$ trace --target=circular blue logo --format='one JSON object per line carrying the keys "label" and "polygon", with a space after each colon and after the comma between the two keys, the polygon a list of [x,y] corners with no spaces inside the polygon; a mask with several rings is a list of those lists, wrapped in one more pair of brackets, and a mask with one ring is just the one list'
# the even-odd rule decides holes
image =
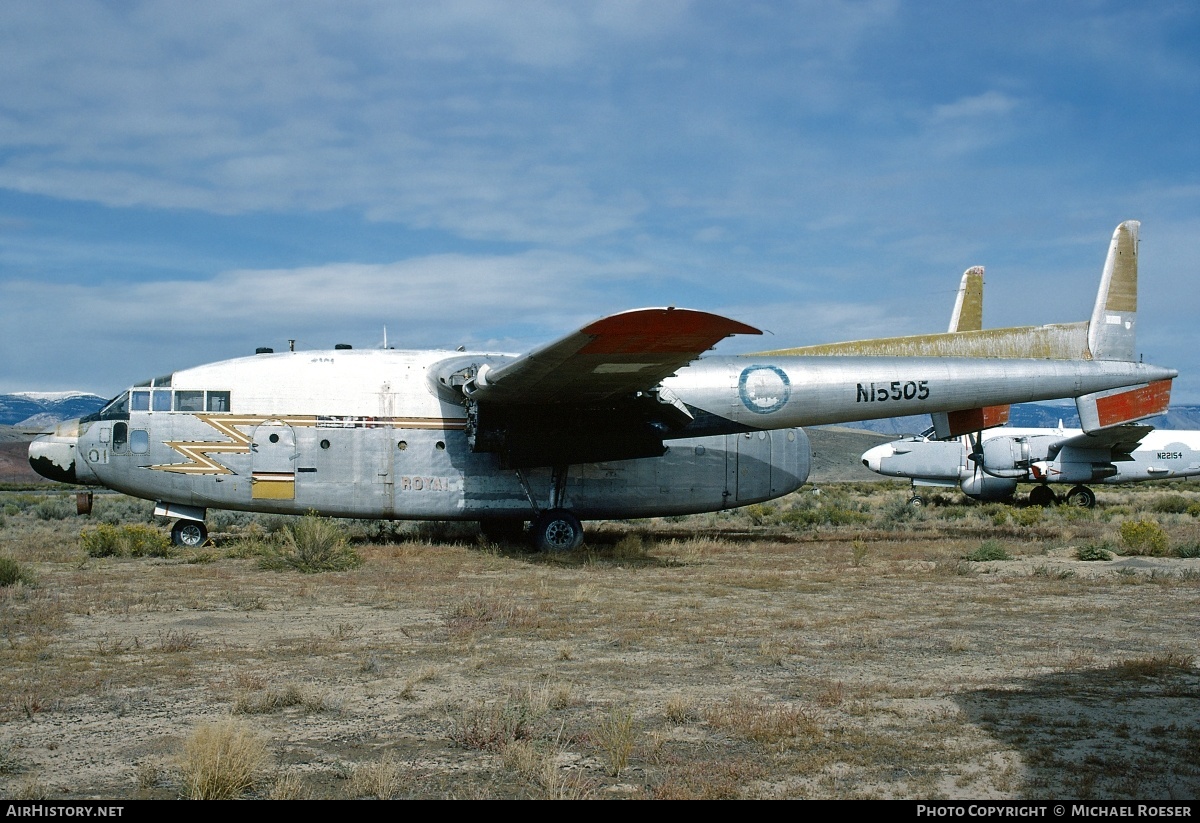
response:
{"label": "circular blue logo", "polygon": [[739,380],[739,396],[744,406],[753,413],[766,414],[777,411],[786,404],[790,396],[790,382],[785,372],[776,366],[764,365],[753,365],[742,370]]}

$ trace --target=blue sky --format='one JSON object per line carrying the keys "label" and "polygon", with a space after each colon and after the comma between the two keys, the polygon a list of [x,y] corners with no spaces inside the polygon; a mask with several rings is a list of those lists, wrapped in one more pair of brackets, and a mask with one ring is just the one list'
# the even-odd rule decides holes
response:
{"label": "blue sky", "polygon": [[1200,403],[1200,376],[1195,376],[1200,263],[1200,6],[1193,3],[1023,2],[612,2],[209,2],[4,3],[0,14],[0,392],[85,390],[108,396],[138,380],[192,365],[252,353],[257,346],[317,348],[388,345],[524,351],[613,311],[670,304],[723,313],[771,333],[719,345],[724,353],[945,329],[960,274],[970,265],[986,266],[985,325],[998,326],[1077,321],[1089,317],[1110,236],[1122,219],[1142,220],[1139,347],[1147,361],[1180,369],[1173,401]]}

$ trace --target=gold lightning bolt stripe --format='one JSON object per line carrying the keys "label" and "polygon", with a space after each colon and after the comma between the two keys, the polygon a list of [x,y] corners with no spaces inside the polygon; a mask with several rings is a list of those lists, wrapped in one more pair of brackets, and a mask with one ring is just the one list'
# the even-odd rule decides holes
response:
{"label": "gold lightning bolt stripe", "polygon": [[208,455],[231,454],[245,454],[251,451],[252,437],[241,429],[252,428],[268,422],[285,424],[294,427],[312,428],[324,423],[333,427],[384,427],[404,429],[447,430],[463,430],[466,421],[440,418],[343,418],[323,420],[314,416],[240,416],[217,414],[197,414],[194,416],[227,437],[229,441],[165,441],[165,444],[184,456],[190,462],[152,465],[149,469],[183,474],[204,475],[225,475],[235,473]]}

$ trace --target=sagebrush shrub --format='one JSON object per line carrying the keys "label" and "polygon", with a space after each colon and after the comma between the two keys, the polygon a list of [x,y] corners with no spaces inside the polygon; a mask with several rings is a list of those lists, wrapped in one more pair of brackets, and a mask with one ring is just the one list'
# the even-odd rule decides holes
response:
{"label": "sagebrush shrub", "polygon": [[1000,560],[1010,560],[1010,556],[1002,544],[994,540],[985,540],[978,549],[968,554],[963,556],[964,560],[976,562]]}
{"label": "sagebrush shrub", "polygon": [[1167,554],[1169,546],[1168,536],[1164,528],[1155,521],[1148,520],[1124,521],[1120,526],[1119,531],[1121,541],[1129,554],[1138,555],[1162,556]]}
{"label": "sagebrush shrub", "polygon": [[1108,561],[1112,559],[1112,554],[1102,546],[1094,545],[1078,547],[1075,553],[1077,559],[1083,561]]}
{"label": "sagebrush shrub", "polygon": [[168,557],[172,555],[174,550],[169,537],[154,526],[138,524],[119,526],[103,523],[95,527],[82,530],[80,537],[81,546],[90,557],[143,557],[147,556]]}
{"label": "sagebrush shrub", "polygon": [[0,587],[15,585],[25,579],[26,575],[19,562],[12,558],[0,556]]}
{"label": "sagebrush shrub", "polygon": [[284,545],[267,553],[261,562],[262,567],[274,569],[290,568],[307,573],[348,570],[360,566],[364,560],[349,544],[348,540],[340,528],[332,519],[311,514],[303,517],[283,531]]}

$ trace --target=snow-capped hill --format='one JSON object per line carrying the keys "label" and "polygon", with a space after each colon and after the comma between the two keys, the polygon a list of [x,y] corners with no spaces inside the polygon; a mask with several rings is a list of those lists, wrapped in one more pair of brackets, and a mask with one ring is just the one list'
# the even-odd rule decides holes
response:
{"label": "snow-capped hill", "polygon": [[83,392],[21,392],[0,395],[0,425],[43,428],[56,422],[90,414],[100,409],[107,400],[97,395]]}

